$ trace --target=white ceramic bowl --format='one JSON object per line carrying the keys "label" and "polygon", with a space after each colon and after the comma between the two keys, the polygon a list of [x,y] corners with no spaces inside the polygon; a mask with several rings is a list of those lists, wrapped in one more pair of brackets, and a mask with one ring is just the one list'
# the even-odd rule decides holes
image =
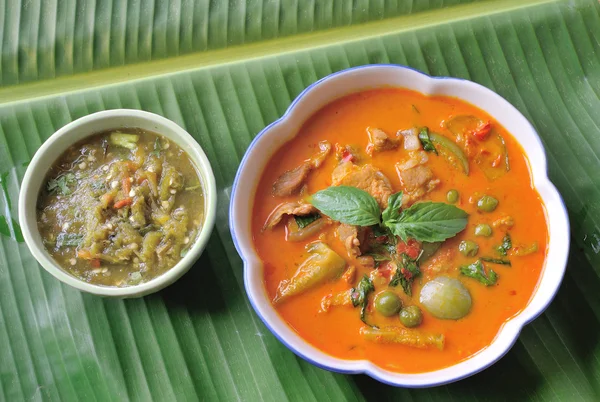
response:
{"label": "white ceramic bowl", "polygon": [[[465,80],[450,78],[434,78],[406,67],[393,65],[370,65],[341,71],[324,78],[309,87],[296,98],[282,118],[265,128],[254,140],[248,149],[242,161],[233,186],[230,213],[231,232],[236,247],[244,262],[244,278],[247,294],[257,314],[278,339],[299,356],[319,367],[337,372],[352,374],[363,373],[390,385],[410,387],[424,387],[441,385],[467,377],[491,365],[503,356],[515,342],[523,326],[541,314],[551,301],[558,289],[565,271],[568,254],[570,237],[568,216],[560,195],[547,176],[547,164],[543,146],[533,127],[519,111],[496,93],[478,84]],[[546,207],[549,230],[548,253],[542,275],[535,294],[524,310],[504,324],[491,344],[479,353],[457,364],[440,370],[416,374],[405,374],[390,372],[366,360],[347,360],[336,358],[325,353],[306,342],[279,316],[269,300],[263,283],[262,264],[253,246],[251,232],[251,220],[254,197],[258,182],[268,160],[282,145],[296,135],[300,127],[313,113],[334,100],[349,94],[379,87],[398,87],[411,89],[427,95],[444,95],[458,98],[477,106],[491,115],[513,135],[524,149],[529,159],[534,184]]]}
{"label": "white ceramic bowl", "polygon": [[[50,137],[38,150],[31,161],[24,176],[21,187],[18,206],[20,223],[25,241],[33,255],[46,270],[61,281],[80,290],[103,296],[126,297],[139,297],[159,290],[174,282],[186,272],[200,256],[211,234],[215,221],[217,197],[215,179],[209,162],[204,152],[190,134],[173,122],[161,116],[152,113],[136,110],[118,109],[99,112],[83,117],[64,126]],[[205,220],[195,242],[186,255],[173,267],[163,274],[147,282],[127,287],[112,287],[95,285],[82,281],[63,270],[54,260],[44,248],[37,224],[36,204],[41,186],[44,184],[49,167],[73,144],[91,135],[107,130],[128,127],[139,128],[155,132],[173,141],[187,153],[200,175],[205,198]]]}

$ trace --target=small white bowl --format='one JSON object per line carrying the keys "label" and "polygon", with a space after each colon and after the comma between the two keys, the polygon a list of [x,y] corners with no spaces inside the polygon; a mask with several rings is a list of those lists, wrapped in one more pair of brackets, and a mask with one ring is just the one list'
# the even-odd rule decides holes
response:
{"label": "small white bowl", "polygon": [[[543,146],[533,127],[519,111],[499,95],[480,85],[469,81],[452,78],[434,78],[407,67],[394,65],[370,65],[345,70],[326,77],[310,86],[297,97],[282,118],[269,125],[255,138],[243,158],[233,185],[229,219],[234,243],[244,262],[244,278],[247,294],[257,314],[276,337],[296,354],[318,367],[337,372],[351,374],[364,373],[384,383],[396,386],[413,387],[429,387],[453,382],[476,373],[493,364],[507,352],[515,342],[523,326],[541,314],[552,300],[560,285],[565,271],[569,248],[570,237],[568,216],[562,200],[554,185],[548,180],[546,158]],[[546,207],[549,230],[548,253],[540,281],[533,297],[523,310],[504,324],[491,344],[480,352],[461,362],[446,368],[430,372],[415,374],[405,374],[388,371],[367,360],[346,360],[331,356],[309,344],[287,325],[271,304],[263,283],[262,264],[253,246],[251,231],[251,220],[254,196],[258,183],[266,164],[275,152],[286,142],[295,136],[303,123],[314,113],[330,102],[349,94],[378,87],[397,87],[411,89],[427,95],[441,95],[455,97],[477,106],[491,115],[511,133],[522,146],[529,160],[534,185]]]}
{"label": "small white bowl", "polygon": [[[143,296],[157,291],[173,283],[185,273],[199,257],[204,249],[213,229],[216,213],[217,196],[215,180],[210,163],[202,149],[190,134],[173,122],[159,115],[139,110],[118,109],[99,112],[83,117],[64,126],[51,136],[36,152],[27,169],[22,182],[18,203],[19,219],[25,241],[33,255],[46,270],[61,281],[80,290],[99,295],[125,298]],[[202,228],[189,252],[173,267],[161,275],[147,282],[127,287],[113,287],[96,285],[85,282],[68,273],[60,267],[44,248],[37,224],[36,204],[41,187],[44,183],[48,170],[69,147],[89,136],[103,131],[119,128],[139,128],[157,133],[174,142],[187,153],[200,175],[205,201],[205,218]]]}

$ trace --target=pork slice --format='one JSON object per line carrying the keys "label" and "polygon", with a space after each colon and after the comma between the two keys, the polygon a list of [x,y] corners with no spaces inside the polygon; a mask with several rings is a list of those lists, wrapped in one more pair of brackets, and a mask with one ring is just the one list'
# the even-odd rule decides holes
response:
{"label": "pork slice", "polygon": [[399,177],[402,190],[404,194],[403,199],[403,205],[409,205],[420,199],[426,194],[432,191],[441,181],[434,177],[433,173],[429,167],[421,165],[418,165],[407,169],[403,169],[397,166],[397,172]]}
{"label": "pork slice", "polygon": [[379,152],[394,149],[398,147],[401,141],[397,138],[390,138],[387,133],[382,130],[375,128],[367,127],[367,133],[369,137],[369,143],[366,149],[367,154],[371,156],[375,152]]}
{"label": "pork slice", "polygon": [[361,243],[359,236],[359,229],[357,226],[341,223],[338,227],[336,231],[338,238],[344,245],[350,257],[353,258],[361,255],[360,247]]}
{"label": "pork slice", "polygon": [[392,192],[392,188],[390,183],[386,176],[380,171],[369,164],[358,166],[348,162],[344,162],[334,169],[332,176],[332,185],[339,185],[352,186],[363,190],[369,193],[375,198],[382,209],[386,208],[388,204],[388,199]]}
{"label": "pork slice", "polygon": [[331,150],[331,144],[327,141],[321,141],[319,144],[319,151],[296,168],[284,172],[273,184],[272,193],[275,196],[289,196],[298,193],[305,183],[306,180],[312,170],[320,167],[330,152]]}
{"label": "pork slice", "polygon": [[319,148],[319,152],[312,156],[308,161],[314,169],[319,168],[329,154],[332,148],[331,144],[327,141],[322,141],[318,143]]}
{"label": "pork slice", "polygon": [[271,229],[281,222],[281,221],[285,215],[290,215],[303,216],[310,215],[317,212],[316,208],[313,205],[299,201],[283,203],[277,206],[271,213],[267,219],[264,225],[262,230]]}
{"label": "pork slice", "polygon": [[275,196],[288,196],[294,194],[301,188],[312,169],[310,163],[304,162],[303,164],[291,170],[285,172],[273,183],[272,194]]}
{"label": "pork slice", "polygon": [[355,166],[352,162],[347,161],[343,161],[336,166],[332,172],[332,185],[339,185],[345,176],[349,174],[353,170]]}
{"label": "pork slice", "polygon": [[429,167],[421,165],[420,165],[398,172],[401,184],[403,190],[410,193],[414,192],[418,190],[424,186],[434,178],[433,173]]}

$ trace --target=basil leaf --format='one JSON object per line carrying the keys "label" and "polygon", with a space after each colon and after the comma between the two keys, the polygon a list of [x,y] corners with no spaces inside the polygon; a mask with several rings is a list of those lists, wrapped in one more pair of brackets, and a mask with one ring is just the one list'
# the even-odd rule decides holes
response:
{"label": "basil leaf", "polygon": [[54,179],[48,181],[46,188],[49,193],[57,192],[62,195],[71,195],[72,191],[69,186],[70,185],[76,183],[76,176],[70,172],[59,176]]}
{"label": "basil leaf", "polygon": [[380,223],[380,209],[376,200],[367,192],[358,188],[349,186],[335,186],[319,191],[310,197],[309,202],[324,214],[328,216],[333,220],[352,225],[365,226],[374,225]]}
{"label": "basil leaf", "polygon": [[402,256],[402,261],[397,261],[397,267],[396,271],[389,284],[389,285],[394,287],[400,284],[405,292],[408,296],[412,296],[412,284],[415,278],[421,274],[420,270],[415,260],[413,260],[407,255],[403,253]]}
{"label": "basil leaf", "polygon": [[487,257],[481,257],[480,259],[483,261],[501,265],[504,265],[511,266],[511,264],[510,260],[504,259],[499,259]]}
{"label": "basil leaf", "polygon": [[312,215],[302,216],[294,216],[296,223],[297,224],[299,229],[302,229],[309,225],[315,221],[321,218],[320,214],[310,214]]}
{"label": "basil leaf", "polygon": [[384,222],[394,220],[400,218],[400,210],[402,206],[402,201],[403,195],[402,191],[397,193],[393,194],[388,198],[388,205],[382,214],[382,219]]}
{"label": "basil leaf", "polygon": [[382,262],[391,261],[392,259],[388,255],[380,253],[374,252],[368,252],[363,254],[365,256],[369,256],[373,258],[375,264],[375,268],[378,268]]}
{"label": "basil leaf", "polygon": [[152,150],[151,154],[156,156],[159,157],[161,152],[163,149],[160,139],[157,136],[154,143],[153,152]]}
{"label": "basil leaf", "polygon": [[424,150],[428,152],[432,152],[437,155],[438,153],[434,145],[430,139],[429,136],[429,131],[427,127],[422,127],[419,132],[418,137],[422,145]]}
{"label": "basil leaf", "polygon": [[512,248],[512,243],[510,235],[507,233],[504,237],[501,245],[496,247],[496,251],[502,256],[506,256],[508,251]]}
{"label": "basil leaf", "polygon": [[[389,241],[387,241],[383,243],[372,243],[370,246],[370,254],[392,255],[396,253],[396,248],[397,246],[393,240]],[[396,239],[394,235],[392,239]]]}
{"label": "basil leaf", "polygon": [[466,228],[468,214],[464,211],[452,205],[438,202],[421,202],[413,205],[409,208],[402,211],[399,218],[383,222],[385,226],[389,227],[392,233],[402,238],[405,242],[410,238],[423,242],[440,242],[452,237]]}
{"label": "basil leaf", "polygon": [[374,260],[376,262],[380,262],[389,261],[392,259],[388,256],[383,254],[375,253],[366,253],[363,255],[367,256],[371,256]]}
{"label": "basil leaf", "polygon": [[358,284],[356,288],[351,288],[351,299],[354,307],[361,306],[361,310],[360,317],[365,324],[370,325],[366,321],[366,309],[368,302],[368,294],[375,290],[374,286],[370,278],[365,274]]}
{"label": "basil leaf", "polygon": [[56,248],[67,247],[75,247],[80,245],[83,239],[83,235],[70,233],[63,233],[58,234],[56,241]]}
{"label": "basil leaf", "polygon": [[497,281],[497,275],[494,271],[490,269],[488,273],[485,272],[484,266],[480,259],[475,262],[467,266],[460,267],[461,274],[466,276],[477,280],[486,286],[494,285]]}

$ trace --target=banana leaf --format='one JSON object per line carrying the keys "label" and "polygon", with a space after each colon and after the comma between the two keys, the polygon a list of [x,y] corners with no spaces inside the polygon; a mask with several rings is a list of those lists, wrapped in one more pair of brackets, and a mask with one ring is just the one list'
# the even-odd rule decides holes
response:
{"label": "banana leaf", "polygon": [[[551,0],[448,1],[436,0],[332,0],[174,1],[66,0],[13,2],[0,3],[0,233],[0,400],[103,401],[245,400],[249,401],[326,400],[489,400],[591,401],[600,399],[600,94],[600,5],[594,0],[555,1]],[[283,114],[295,96],[317,79],[347,67],[373,63],[396,63],[410,66],[432,75],[467,78],[491,88],[514,104],[536,127],[547,150],[550,177],[562,193],[570,215],[573,244],[567,273],[559,294],[547,311],[524,329],[514,348],[494,366],[472,377],[450,385],[422,390],[393,388],[361,375],[350,376],[324,371],[295,356],[266,329],[254,313],[242,287],[242,265],[230,238],[227,217],[230,187],[245,148],[260,130]],[[184,279],[154,295],[134,300],[104,299],[79,292],[55,280],[38,265],[23,242],[16,218],[19,186],[28,162],[39,146],[58,128],[77,118],[96,111],[121,107],[141,109],[161,114],[186,128],[204,148],[215,170],[220,199],[216,226],[206,251]]]}

